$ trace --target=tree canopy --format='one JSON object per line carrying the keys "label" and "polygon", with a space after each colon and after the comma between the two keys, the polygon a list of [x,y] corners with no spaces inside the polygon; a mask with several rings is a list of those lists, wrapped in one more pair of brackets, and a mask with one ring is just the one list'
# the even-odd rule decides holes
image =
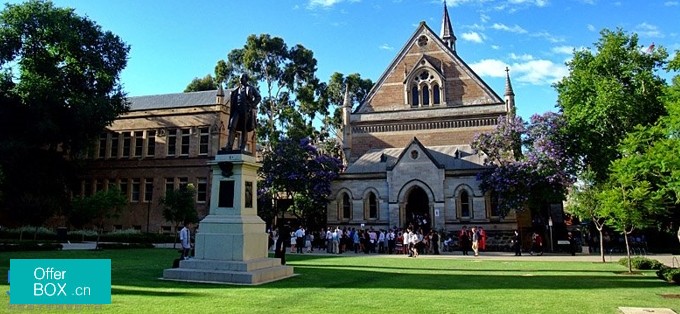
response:
{"label": "tree canopy", "polygon": [[0,188],[4,193],[4,208],[13,210],[8,216],[15,217],[14,222],[40,224],[51,215],[68,204],[68,191],[77,172],[76,158],[86,152],[92,141],[121,114],[129,109],[118,77],[126,65],[129,48],[117,35],[105,30],[88,18],[76,15],[73,9],[55,7],[51,2],[33,0],[18,4],[7,4],[0,14],[0,148],[0,165],[5,171],[6,179]]}
{"label": "tree canopy", "polygon": [[287,210],[310,226],[320,227],[325,224],[326,216],[326,205],[331,191],[330,187],[333,180],[337,178],[343,166],[339,159],[326,155],[311,143],[309,139],[305,138],[297,141],[290,139],[284,139],[277,143],[273,152],[264,154],[263,167],[259,170],[264,179],[260,187],[259,196],[262,203],[269,204],[271,199],[285,198],[293,201],[293,205]]}
{"label": "tree canopy", "polygon": [[218,84],[215,79],[209,74],[201,78],[195,77],[187,86],[184,91],[186,93],[191,92],[214,90],[218,88]]}
{"label": "tree canopy", "polygon": [[486,156],[485,164],[491,168],[479,173],[480,187],[484,192],[490,192],[495,200],[500,214],[505,215],[512,211],[521,211],[528,207],[533,210],[540,210],[550,203],[561,202],[567,189],[574,182],[574,161],[567,153],[569,138],[564,131],[565,122],[560,114],[548,112],[542,115],[533,115],[529,124],[520,117],[499,117],[497,126],[493,131],[477,135],[471,146]]}
{"label": "tree canopy", "polygon": [[656,73],[666,62],[668,55],[663,47],[645,51],[639,46],[637,34],[626,34],[620,29],[612,31],[606,29],[601,32],[601,37],[595,45],[595,51],[584,49],[575,51],[572,59],[566,63],[570,74],[554,85],[558,93],[558,107],[567,121],[568,132],[574,135],[575,141],[571,154],[580,162],[581,168],[589,167],[595,172],[597,182],[606,181],[609,164],[618,157],[617,144],[637,125],[651,125],[666,112],[661,100],[665,84],[663,79]]}

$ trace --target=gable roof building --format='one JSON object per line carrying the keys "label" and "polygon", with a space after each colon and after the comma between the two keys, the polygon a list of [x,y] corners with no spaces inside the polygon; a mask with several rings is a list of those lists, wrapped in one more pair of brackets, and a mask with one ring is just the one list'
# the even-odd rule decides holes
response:
{"label": "gable roof building", "polygon": [[440,35],[436,34],[425,22],[421,22],[387,67],[365,99],[353,112],[350,105],[344,106],[343,143],[346,170],[333,185],[331,199],[327,209],[329,225],[370,226],[377,228],[406,227],[410,225],[427,229],[455,231],[464,225],[479,225],[488,230],[509,231],[518,227],[515,216],[500,217],[492,203],[491,198],[480,190],[476,175],[484,169],[483,160],[470,146],[476,134],[493,130],[499,118],[514,114],[514,96],[508,72],[505,93],[503,99],[485,83],[457,54],[455,33],[445,4]]}

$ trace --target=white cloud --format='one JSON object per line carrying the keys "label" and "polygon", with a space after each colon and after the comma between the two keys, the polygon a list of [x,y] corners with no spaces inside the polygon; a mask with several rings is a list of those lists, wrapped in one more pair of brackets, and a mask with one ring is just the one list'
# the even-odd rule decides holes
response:
{"label": "white cloud", "polygon": [[534,33],[530,34],[530,36],[535,37],[544,38],[550,42],[555,43],[564,42],[565,40],[564,38],[553,35],[547,32],[543,31],[543,32]]}
{"label": "white cloud", "polygon": [[514,53],[510,53],[509,56],[511,59],[516,60],[521,60],[526,61],[533,60],[534,58],[533,56],[528,54],[518,55]]}
{"label": "white cloud", "polygon": [[664,4],[664,6],[676,6],[680,5],[680,2],[676,1],[666,1]]}
{"label": "white cloud", "polygon": [[462,38],[465,40],[470,41],[477,43],[482,43],[483,41],[484,35],[476,32],[468,32],[462,34]]}
{"label": "white cloud", "polygon": [[470,66],[477,74],[481,76],[494,77],[505,77],[505,69],[509,65],[502,61],[493,59],[484,59],[476,63],[470,64]]}
{"label": "white cloud", "polygon": [[558,54],[565,54],[569,55],[573,54],[574,48],[575,47],[569,46],[556,46],[551,49],[552,52]]}
{"label": "white cloud", "polygon": [[566,66],[555,63],[549,60],[529,60],[525,62],[519,62],[508,64],[500,60],[492,59],[485,59],[476,63],[470,64],[471,68],[480,76],[493,77],[498,78],[505,77],[505,68],[509,67],[512,80],[515,81],[532,85],[547,85],[552,84],[560,80],[568,74],[568,70]]}
{"label": "white cloud", "polygon": [[593,24],[588,24],[587,27],[588,30],[592,32],[595,32],[596,30],[595,26],[591,25]]}
{"label": "white cloud", "polygon": [[645,22],[641,23],[636,26],[634,31],[640,35],[643,36],[660,38],[664,36],[658,28],[657,26],[649,24]]}
{"label": "white cloud", "polygon": [[[309,0],[308,3],[307,8],[310,9],[314,9],[319,7],[327,9],[332,7],[335,5],[340,3],[344,1],[345,0]],[[348,2],[353,3],[360,2],[360,0],[348,0]]]}
{"label": "white cloud", "polygon": [[499,50],[500,48],[500,46],[496,45],[491,45],[491,48],[495,50]]}
{"label": "white cloud", "polygon": [[491,18],[487,15],[482,13],[480,16],[480,19],[482,23],[485,23],[489,21],[490,19]]}
{"label": "white cloud", "polygon": [[563,65],[557,64],[549,60],[533,60],[523,63],[515,63],[509,68],[517,73],[515,77],[517,81],[534,85],[542,85],[553,84],[569,74],[567,67]]}
{"label": "white cloud", "polygon": [[308,7],[311,8],[321,7],[325,8],[329,8],[343,1],[341,0],[309,0]]}
{"label": "white cloud", "polygon": [[543,7],[543,6],[547,5],[548,0],[510,0],[509,3],[514,4],[524,4],[535,5],[539,7]]}
{"label": "white cloud", "polygon": [[510,32],[523,34],[521,33],[527,33],[527,31],[521,27],[517,25],[510,27],[506,25],[498,23],[494,23],[492,26],[493,29]]}
{"label": "white cloud", "polygon": [[390,51],[394,50],[394,47],[390,46],[387,44],[381,44],[383,45],[379,46],[379,49],[383,50],[387,50]]}

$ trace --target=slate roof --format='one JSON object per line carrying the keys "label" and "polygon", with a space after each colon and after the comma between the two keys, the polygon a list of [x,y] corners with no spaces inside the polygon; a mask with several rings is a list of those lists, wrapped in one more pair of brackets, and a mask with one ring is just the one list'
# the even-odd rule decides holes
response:
{"label": "slate roof", "polygon": [[126,98],[130,104],[130,111],[140,110],[163,109],[167,108],[188,107],[206,105],[216,105],[216,97],[218,90],[210,90],[208,91],[204,91],[184,93],[167,94],[131,97]]}
{"label": "slate roof", "polygon": [[[445,146],[431,146],[426,148],[430,154],[439,164],[443,165],[445,170],[468,170],[484,168],[483,163],[483,157],[473,151],[470,145],[447,145]],[[394,148],[376,149],[370,150],[353,163],[349,165],[345,173],[349,174],[372,173],[378,173],[386,171],[394,166],[403,150],[408,149],[410,145],[404,148]]]}

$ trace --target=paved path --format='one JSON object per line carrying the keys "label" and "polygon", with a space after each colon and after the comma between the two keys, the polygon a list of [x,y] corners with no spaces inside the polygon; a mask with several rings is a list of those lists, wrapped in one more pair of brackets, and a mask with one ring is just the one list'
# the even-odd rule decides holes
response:
{"label": "paved path", "polygon": [[[467,256],[462,255],[460,251],[459,252],[445,253],[441,255],[421,255],[417,258],[454,259],[460,259],[501,260],[516,260],[539,261],[578,261],[601,262],[601,256],[594,254],[577,254],[573,256],[565,254],[547,253],[541,256],[525,254],[521,256],[514,256],[514,252],[481,252],[479,257],[475,257],[471,255]],[[651,259],[655,259],[669,266],[680,267],[680,256],[668,254],[649,254],[644,256]],[[91,250],[95,248],[95,242],[84,242],[80,243],[62,243],[64,250]],[[362,253],[356,254],[352,252],[347,252],[338,256],[357,256],[395,258],[407,258],[407,255],[365,254]],[[605,255],[605,262],[616,262],[625,255],[616,254],[614,255]],[[158,248],[173,248],[173,243],[162,243],[153,245]],[[309,254],[322,256],[325,255],[332,255],[324,252],[314,252]],[[286,253],[291,256],[297,253]]]}

